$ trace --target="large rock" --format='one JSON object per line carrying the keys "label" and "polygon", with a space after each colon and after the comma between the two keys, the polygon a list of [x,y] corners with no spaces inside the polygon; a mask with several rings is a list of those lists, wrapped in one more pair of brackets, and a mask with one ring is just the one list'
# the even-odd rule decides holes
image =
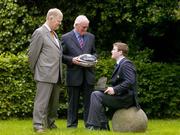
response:
{"label": "large rock", "polygon": [[112,127],[113,131],[126,132],[142,132],[146,131],[147,127],[148,119],[146,115],[142,109],[139,109],[139,110],[135,107],[130,107],[132,108],[124,109],[120,109],[115,112],[112,119]]}

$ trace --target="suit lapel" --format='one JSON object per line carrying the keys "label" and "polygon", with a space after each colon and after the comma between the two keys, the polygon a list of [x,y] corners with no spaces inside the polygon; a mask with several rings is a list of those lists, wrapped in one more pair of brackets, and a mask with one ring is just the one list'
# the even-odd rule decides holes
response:
{"label": "suit lapel", "polygon": [[59,44],[58,46],[57,42],[55,40],[54,38],[53,40],[56,46],[60,49],[60,42],[57,34],[55,32],[55,37],[57,40]]}
{"label": "suit lapel", "polygon": [[[49,35],[49,37],[54,44],[59,50],[60,48],[60,43],[59,46],[53,37],[52,38],[50,31],[48,35]],[[59,40],[57,34],[55,32],[55,37],[58,41],[59,43]]]}
{"label": "suit lapel", "polygon": [[84,37],[84,45],[82,49],[84,50],[88,49],[88,44],[87,46],[88,42],[89,39],[87,34],[85,34]]}
{"label": "suit lapel", "polygon": [[120,62],[115,68],[114,70],[111,78],[112,78],[122,65],[125,60],[125,58],[123,58]]}
{"label": "suit lapel", "polygon": [[83,38],[84,40],[84,46],[81,48],[74,32],[75,31],[71,31],[71,34],[70,32],[71,36],[70,37],[77,47],[78,48],[82,51],[86,51],[87,48],[88,50],[88,44],[87,46],[88,42],[89,39],[87,34],[85,34]]}
{"label": "suit lapel", "polygon": [[[52,39],[54,38],[52,37],[50,32],[46,27],[45,25],[42,26],[43,28],[46,32],[46,33],[49,38],[58,49],[60,49],[60,45],[59,47],[60,44],[58,45],[55,40],[56,39]],[[58,37],[56,33],[55,32],[55,37],[56,37],[59,43],[60,43]]]}
{"label": "suit lapel", "polygon": [[79,49],[82,49],[80,46],[75,34],[74,31],[71,31],[71,36],[70,37],[72,40],[76,45]]}
{"label": "suit lapel", "polygon": [[84,38],[84,47],[85,47],[88,40],[88,37],[85,33]]}

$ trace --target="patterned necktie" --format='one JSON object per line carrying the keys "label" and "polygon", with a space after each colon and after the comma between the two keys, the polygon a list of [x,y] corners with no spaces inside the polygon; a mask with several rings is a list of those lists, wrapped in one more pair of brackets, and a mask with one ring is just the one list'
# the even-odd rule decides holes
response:
{"label": "patterned necktie", "polygon": [[81,49],[84,45],[83,37],[79,35],[78,38],[78,39]]}

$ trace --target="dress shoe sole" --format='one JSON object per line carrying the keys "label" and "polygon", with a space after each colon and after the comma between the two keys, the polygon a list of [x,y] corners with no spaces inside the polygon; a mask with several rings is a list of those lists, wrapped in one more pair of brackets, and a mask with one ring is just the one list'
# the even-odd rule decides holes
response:
{"label": "dress shoe sole", "polygon": [[42,127],[42,129],[34,129],[34,132],[39,133],[45,133],[45,131]]}

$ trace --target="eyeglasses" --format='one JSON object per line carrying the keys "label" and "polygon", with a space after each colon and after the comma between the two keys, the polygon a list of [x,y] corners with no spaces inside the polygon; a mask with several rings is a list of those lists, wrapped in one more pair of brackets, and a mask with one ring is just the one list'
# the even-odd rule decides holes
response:
{"label": "eyeglasses", "polygon": [[80,26],[80,27],[84,29],[88,29],[89,26],[78,25]]}

